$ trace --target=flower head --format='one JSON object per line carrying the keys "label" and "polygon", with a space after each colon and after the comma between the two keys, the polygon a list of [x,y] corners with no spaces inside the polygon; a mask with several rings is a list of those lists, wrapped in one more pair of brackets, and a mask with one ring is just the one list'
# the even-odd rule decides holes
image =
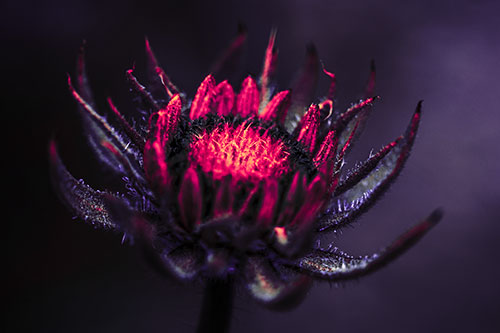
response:
{"label": "flower head", "polygon": [[[96,111],[85,72],[83,54],[79,58],[76,89],[68,78],[71,93],[78,103],[90,142],[101,160],[125,180],[128,192],[115,194],[94,189],[73,177],[62,164],[53,141],[50,150],[54,183],[62,198],[79,217],[101,228],[117,230],[140,244],[161,269],[182,280],[196,280],[208,278],[235,278],[259,302],[276,307],[296,303],[305,293],[313,278],[335,281],[361,276],[382,266],[402,253],[440,219],[439,210],[405,233],[382,251],[369,256],[353,257],[331,246],[324,250],[314,241],[320,233],[338,231],[373,204],[400,172],[409,155],[420,120],[421,108],[420,102],[405,133],[341,177],[344,158],[372,108],[375,73],[373,65],[364,99],[342,112],[334,109],[335,75],[323,69],[331,81],[328,95],[316,103],[305,105],[317,75],[319,62],[315,50],[310,48],[302,75],[292,89],[274,93],[271,84],[276,61],[275,33],[272,32],[259,81],[249,75],[237,89],[225,81],[217,82],[212,74],[203,80],[192,100],[188,100],[171,81],[159,65],[148,42],[146,43],[151,79],[148,88],[140,84],[130,69],[127,73],[132,89],[140,100],[138,108],[144,120],[142,125],[132,126],[122,115],[112,101],[108,99],[116,127]],[[239,34],[225,58],[231,58],[241,46],[245,34]]]}

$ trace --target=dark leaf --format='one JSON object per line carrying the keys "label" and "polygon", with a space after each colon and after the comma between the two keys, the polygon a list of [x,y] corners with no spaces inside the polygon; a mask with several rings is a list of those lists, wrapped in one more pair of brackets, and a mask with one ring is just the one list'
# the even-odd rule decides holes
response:
{"label": "dark leaf", "polygon": [[371,158],[341,184],[333,197],[329,206],[325,212],[320,218],[317,227],[317,231],[332,230],[339,229],[367,210],[389,187],[401,171],[408,157],[414,142],[419,123],[421,112],[421,103],[420,101],[404,136],[400,139],[382,149],[379,153],[375,155]]}
{"label": "dark leaf", "polygon": [[62,162],[57,151],[55,142],[51,141],[49,149],[51,174],[54,187],[61,198],[79,218],[97,227],[108,229],[117,229],[119,225],[110,217],[109,208],[106,204],[105,200],[106,196],[111,196],[119,200],[124,200],[109,193],[93,189],[81,180],[76,180],[68,171]]}
{"label": "dark leaf", "polygon": [[388,246],[379,252],[369,256],[355,257],[346,254],[335,249],[334,251],[322,250],[316,250],[297,261],[295,264],[300,271],[305,272],[317,277],[333,281],[360,277],[380,268],[391,262],[420,240],[429,230],[439,222],[442,216],[442,211],[437,209],[428,217],[400,236]]}

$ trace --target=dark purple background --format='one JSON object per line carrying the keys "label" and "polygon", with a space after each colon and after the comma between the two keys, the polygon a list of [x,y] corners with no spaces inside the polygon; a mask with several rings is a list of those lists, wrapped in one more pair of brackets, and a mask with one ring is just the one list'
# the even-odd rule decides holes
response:
{"label": "dark purple background", "polygon": [[[357,256],[380,248],[439,205],[445,209],[444,221],[416,246],[389,267],[358,281],[332,288],[326,283],[318,283],[301,306],[289,313],[275,313],[255,305],[244,296],[237,299],[232,332],[316,331],[337,332],[490,332],[499,331],[500,267],[499,255],[500,231],[500,106],[500,30],[498,1],[318,1],[279,1],[215,2],[163,1],[156,3],[121,0],[102,5],[95,1],[4,1],[2,5],[2,122],[8,136],[2,145],[8,149],[1,159],[15,170],[3,175],[11,189],[7,218],[2,221],[8,231],[7,326],[11,332],[193,332],[201,300],[200,289],[173,284],[152,273],[133,247],[122,246],[118,235],[96,231],[79,221],[74,221],[49,187],[46,150],[50,135],[56,135],[65,163],[77,178],[85,178],[93,187],[111,186],[108,174],[102,171],[86,144],[75,104],[68,92],[65,72],[73,72],[76,55],[82,39],[86,39],[90,78],[101,110],[105,110],[105,98],[111,95],[124,112],[131,111],[124,74],[136,60],[138,72],[144,68],[143,36],[148,35],[159,59],[171,78],[191,96],[210,66],[235,33],[237,22],[245,22],[249,30],[247,70],[258,75],[268,35],[273,26],[278,28],[279,63],[278,82],[285,89],[303,59],[306,43],[314,42],[327,68],[338,75],[340,106],[346,106],[357,98],[367,78],[370,59],[376,59],[378,75],[377,93],[382,96],[357,147],[348,161],[350,165],[399,135],[405,127],[418,100],[424,99],[424,112],[420,133],[406,169],[382,201],[335,241],[339,247]],[[323,77],[318,95],[325,92],[327,80]]]}

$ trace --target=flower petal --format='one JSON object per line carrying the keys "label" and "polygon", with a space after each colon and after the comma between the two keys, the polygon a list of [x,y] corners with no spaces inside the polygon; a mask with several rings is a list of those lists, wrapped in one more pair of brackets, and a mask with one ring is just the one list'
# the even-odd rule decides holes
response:
{"label": "flower petal", "polygon": [[285,241],[280,240],[280,230],[275,230],[276,241],[273,245],[278,252],[287,257],[295,257],[304,253],[311,245],[313,233],[312,234],[313,227],[319,213],[323,208],[326,202],[327,194],[327,185],[322,175],[318,174],[306,188],[303,194],[304,199],[293,218],[284,225],[285,229]]}
{"label": "flower petal", "polygon": [[193,120],[204,116],[210,112],[213,101],[215,84],[215,81],[212,75],[209,74],[200,85],[194,98],[191,105],[190,115],[190,119]]}
{"label": "flower petal", "polygon": [[262,199],[261,206],[257,215],[256,221],[256,225],[264,227],[267,227],[273,223],[275,215],[277,203],[279,198],[278,183],[277,178],[271,177],[263,181],[262,192]]}
{"label": "flower petal", "polygon": [[311,182],[307,187],[305,191],[305,199],[301,206],[296,215],[290,223],[290,226],[298,226],[299,230],[302,231],[309,230],[309,227],[313,221],[315,221],[316,217],[323,206],[325,202],[326,192],[327,185],[322,175],[318,174]]}
{"label": "flower petal", "polygon": [[89,105],[95,108],[95,103],[93,99],[92,93],[86,71],[85,56],[85,41],[84,44],[80,47],[80,51],[78,56],[77,67],[77,89],[82,97],[82,99],[87,101]]}
{"label": "flower petal", "polygon": [[373,58],[370,64],[370,74],[365,89],[365,93],[364,98],[366,99],[372,96],[374,96],[375,92],[376,74],[375,60],[374,62]]}
{"label": "flower petal", "polygon": [[179,89],[175,86],[165,72],[160,66],[154,54],[148,39],[145,39],[146,52],[148,63],[148,72],[152,87],[154,93],[162,91],[162,92],[167,94],[168,98],[172,98],[174,95],[179,93]]}
{"label": "flower petal", "polygon": [[318,56],[316,48],[312,43],[306,50],[306,59],[297,77],[292,84],[292,89],[293,93],[290,108],[286,117],[285,126],[288,131],[292,132],[306,111],[306,108],[311,102],[317,86],[320,62]]}
{"label": "flower petal", "polygon": [[294,176],[286,195],[281,208],[279,211],[279,215],[277,221],[277,226],[283,226],[288,225],[293,218],[300,207],[301,207],[306,195],[306,176],[298,171]]}
{"label": "flower petal", "polygon": [[233,204],[234,198],[234,182],[232,176],[226,176],[217,184],[217,188],[215,190],[214,200],[213,207],[213,214],[215,219],[220,218],[232,213]]}
{"label": "flower petal", "polygon": [[260,109],[262,109],[269,101],[271,97],[270,82],[276,68],[277,52],[275,45],[276,35],[276,31],[277,30],[273,29],[270,35],[268,45],[266,49],[265,56],[262,73],[260,79],[260,84],[261,88],[260,95]]}
{"label": "flower petal", "polygon": [[[347,185],[343,185],[332,199],[327,209],[324,214],[319,220],[317,226],[318,231],[331,230],[336,230],[346,225],[355,218],[367,210],[389,187],[401,171],[408,157],[414,141],[418,127],[421,114],[421,103],[420,101],[403,138],[397,140],[386,147],[380,152],[366,162],[366,169],[362,166],[360,173],[354,175],[352,180],[346,179]],[[360,180],[353,185],[353,180],[360,178]],[[362,179],[361,175],[366,175]]]}
{"label": "flower petal", "polygon": [[[361,101],[359,103],[355,104],[349,108],[337,118],[333,126],[336,131],[339,138],[339,149],[343,149],[345,154],[348,148],[350,148],[349,145],[345,146],[345,144],[349,139],[353,135],[359,136],[362,130],[362,128],[372,108],[372,103],[379,98],[376,95],[375,97],[371,97]],[[358,132],[352,130],[356,127]],[[354,137],[350,140],[353,141]]]}
{"label": "flower petal", "polygon": [[235,103],[235,94],[233,89],[231,85],[226,80],[216,85],[214,93],[214,97],[213,108],[218,115],[222,116],[226,116],[232,113],[233,108]]}
{"label": "flower petal", "polygon": [[291,99],[291,90],[286,90],[280,92],[274,96],[271,100],[265,107],[263,111],[258,116],[264,121],[275,121],[280,124],[284,124],[285,119],[287,114]]}
{"label": "flower petal", "polygon": [[168,170],[167,161],[168,144],[176,130],[178,126],[179,120],[181,115],[182,107],[180,96],[177,94],[172,98],[167,106],[156,113],[150,119],[149,128],[148,132],[150,137],[145,145],[144,152],[144,169],[151,188],[157,193],[161,195],[169,191],[171,177]]}
{"label": "flower petal", "polygon": [[370,173],[375,172],[375,168],[380,164],[381,160],[387,156],[398,144],[402,139],[404,137],[400,137],[385,146],[376,153],[371,156],[365,161],[361,165],[357,166],[354,170],[350,170],[348,174],[345,179],[341,182],[335,190],[335,194],[336,196],[340,195],[351,188],[370,175]]}
{"label": "flower petal", "polygon": [[301,120],[299,124],[294,131],[297,141],[301,142],[306,148],[311,155],[315,148],[320,119],[320,110],[317,104],[312,104],[307,112]]}
{"label": "flower petal", "polygon": [[166,107],[159,110],[157,119],[156,126],[152,132],[153,140],[159,142],[164,148],[168,144],[177,128],[180,118],[182,110],[182,104],[181,100],[180,95],[176,94],[171,99]]}
{"label": "flower petal", "polygon": [[316,154],[313,160],[317,167],[318,171],[325,175],[328,185],[330,194],[336,186],[336,182],[335,181],[337,177],[334,172],[337,161],[337,151],[338,139],[334,130],[333,130],[328,133]]}
{"label": "flower petal", "polygon": [[68,76],[68,85],[71,93],[79,105],[79,110],[81,111],[90,144],[99,159],[112,170],[119,174],[127,176],[133,175],[136,181],[141,184],[145,183],[143,176],[141,165],[142,157],[139,150],[134,145],[130,145],[130,139],[121,135],[108,123],[106,119],[97,112],[92,105],[83,98],[73,87],[70,76]]}
{"label": "flower petal", "polygon": [[235,78],[239,71],[240,62],[244,47],[246,43],[247,37],[247,30],[244,25],[240,24],[238,27],[237,35],[221,56],[211,67],[210,72],[217,78]]}
{"label": "flower petal", "polygon": [[146,88],[141,84],[133,74],[134,69],[130,69],[125,72],[132,89],[140,98],[143,104],[146,108],[146,115],[149,115],[154,112],[160,110],[161,106],[160,104]]}
{"label": "flower petal", "polygon": [[335,99],[336,93],[336,77],[334,73],[327,71],[325,67],[323,65],[323,73],[327,75],[330,79],[330,83],[327,96],[326,99],[332,101],[332,103]]}
{"label": "flower petal", "polygon": [[203,206],[203,201],[199,176],[195,168],[190,166],[185,173],[181,184],[178,196],[178,204],[180,217],[182,222],[187,230],[191,230],[193,227],[201,222],[201,218]]}
{"label": "flower petal", "polygon": [[236,114],[238,114],[242,117],[254,116],[258,114],[259,102],[259,91],[256,83],[254,79],[249,75],[242,83],[240,92],[237,97],[236,102]]}
{"label": "flower petal", "polygon": [[[106,229],[117,229],[117,224],[112,219],[110,215],[104,199],[107,196],[114,196],[112,194],[94,189],[87,185],[81,180],[76,180],[68,171],[62,162],[57,151],[55,142],[51,140],[49,148],[50,164],[51,175],[54,187],[61,198],[78,217],[94,226]],[[116,200],[125,200],[121,198],[116,197]]]}
{"label": "flower petal", "polygon": [[123,116],[112,101],[112,100],[109,96],[107,100],[107,101],[115,116],[120,123],[121,126],[124,131],[127,135],[132,141],[140,150],[144,149],[145,142],[145,138],[136,131],[128,122]]}
{"label": "flower petal", "polygon": [[333,281],[359,277],[367,274],[384,266],[395,259],[415,244],[434,226],[438,223],[442,216],[442,212],[439,209],[432,212],[430,216],[407,231],[400,236],[388,246],[379,252],[369,256],[355,257],[351,256],[339,251],[316,250],[300,259],[295,264],[300,271],[310,274],[316,277]]}

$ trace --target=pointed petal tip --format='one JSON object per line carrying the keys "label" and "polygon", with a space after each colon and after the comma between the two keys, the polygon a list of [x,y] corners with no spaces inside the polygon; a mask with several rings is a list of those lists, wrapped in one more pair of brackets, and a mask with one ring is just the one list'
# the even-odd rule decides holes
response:
{"label": "pointed petal tip", "polygon": [[87,41],[84,39],[83,39],[79,48],[78,53],[78,63],[77,61],[78,69],[80,70],[84,68],[84,64],[85,64],[84,60],[85,56],[85,50],[87,46]]}
{"label": "pointed petal tip", "polygon": [[430,224],[435,225],[439,223],[442,218],[444,214],[444,211],[442,207],[440,207],[436,209],[428,216],[427,220]]}
{"label": "pointed petal tip", "polygon": [[317,48],[315,44],[311,42],[306,45],[306,51],[307,55],[312,56],[316,56],[318,55],[317,50]]}
{"label": "pointed petal tip", "polygon": [[416,135],[419,125],[421,117],[422,106],[423,100],[420,100],[418,103],[416,108],[413,114],[405,134],[406,139],[410,141],[412,143]]}
{"label": "pointed petal tip", "polygon": [[248,31],[246,24],[242,22],[239,22],[237,25],[237,33],[240,35],[246,35]]}
{"label": "pointed petal tip", "polygon": [[[147,55],[151,58],[154,58],[154,53],[153,53],[149,39],[147,36],[147,35],[144,36],[145,42],[145,46]],[[156,60],[155,58],[154,60]]]}
{"label": "pointed petal tip", "polygon": [[78,63],[79,69],[83,62],[85,54],[86,43],[87,43],[85,39],[83,39],[81,44],[79,48],[78,55]]}
{"label": "pointed petal tip", "polygon": [[416,112],[420,113],[421,111],[422,105],[424,101],[423,99],[419,101],[417,105]]}
{"label": "pointed petal tip", "polygon": [[55,140],[54,136],[53,134],[49,140],[48,149],[50,160],[51,163],[56,163],[59,158],[58,150],[57,148],[57,144]]}

